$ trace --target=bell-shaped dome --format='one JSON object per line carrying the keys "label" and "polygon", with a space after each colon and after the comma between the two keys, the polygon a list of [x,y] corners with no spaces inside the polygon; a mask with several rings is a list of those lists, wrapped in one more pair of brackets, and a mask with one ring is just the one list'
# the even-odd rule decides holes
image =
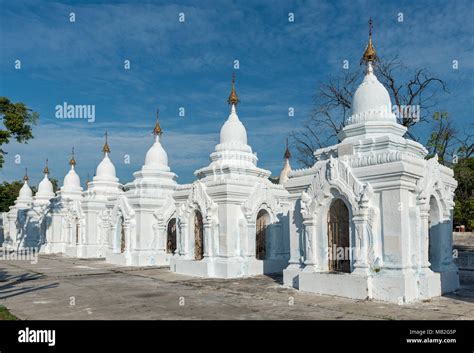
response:
{"label": "bell-shaped dome", "polygon": [[156,168],[168,167],[168,159],[166,151],[163,148],[161,144],[159,135],[156,135],[154,144],[152,146],[148,151],[145,158],[145,166],[149,167]]}
{"label": "bell-shaped dome", "polygon": [[372,112],[381,112],[385,115],[391,112],[391,103],[390,96],[386,88],[381,84],[373,73],[372,66],[369,64],[368,70],[364,79],[355,92],[352,104],[352,115],[357,115],[371,111]]}
{"label": "bell-shaped dome", "polygon": [[81,188],[80,181],[80,179],[78,175],[75,171],[74,166],[72,165],[70,170],[69,171],[66,175],[63,182],[63,188],[74,189],[76,189]]}
{"label": "bell-shaped dome", "polygon": [[99,180],[116,180],[116,171],[114,166],[108,155],[108,153],[105,153],[103,160],[101,161],[97,167],[96,172],[96,179]]}
{"label": "bell-shaped dome", "polygon": [[39,197],[45,196],[49,197],[52,195],[54,195],[53,186],[51,182],[48,177],[48,175],[49,174],[45,173],[44,177],[40,183],[39,182],[38,190],[36,194],[36,196],[41,196]]}
{"label": "bell-shaped dome", "polygon": [[32,191],[28,184],[26,180],[25,181],[19,193],[19,198],[23,200],[30,199],[33,197]]}
{"label": "bell-shaped dome", "polygon": [[222,144],[234,142],[232,143],[240,143],[246,145],[247,143],[247,135],[246,130],[244,126],[237,116],[236,109],[234,104],[232,104],[231,112],[227,120],[222,127],[220,133],[220,143]]}
{"label": "bell-shaped dome", "polygon": [[346,120],[344,128],[338,134],[338,138],[342,141],[349,143],[358,141],[362,139],[392,136],[390,138],[401,137],[406,133],[406,127],[397,123],[397,117],[392,110],[392,106],[390,96],[387,90],[374,74],[373,63],[377,63],[379,60],[372,42],[371,33],[372,24],[369,20],[369,41],[360,63],[366,65],[366,73],[362,82],[358,87],[354,94],[352,102],[352,115]]}

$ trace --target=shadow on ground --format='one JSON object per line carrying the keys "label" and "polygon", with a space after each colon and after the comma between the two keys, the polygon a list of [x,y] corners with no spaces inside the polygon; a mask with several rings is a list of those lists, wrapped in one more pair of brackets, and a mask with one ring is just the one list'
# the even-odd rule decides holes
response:
{"label": "shadow on ground", "polygon": [[44,276],[39,274],[25,273],[15,276],[9,275],[7,271],[0,270],[0,299],[4,299],[27,293],[44,289],[54,288],[58,286],[58,283],[53,283],[41,286],[21,286],[24,282],[37,280]]}
{"label": "shadow on ground", "polygon": [[443,297],[444,297],[461,301],[464,301],[470,303],[474,303],[474,286],[473,282],[468,284],[461,284],[460,289],[457,291],[452,293],[444,294]]}

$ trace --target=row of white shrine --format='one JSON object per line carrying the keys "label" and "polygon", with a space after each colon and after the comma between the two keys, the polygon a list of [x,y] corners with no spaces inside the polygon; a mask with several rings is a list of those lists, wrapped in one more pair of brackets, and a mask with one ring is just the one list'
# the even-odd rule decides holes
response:
{"label": "row of white shrine", "polygon": [[257,158],[247,143],[247,132],[236,112],[238,100],[233,82],[229,103],[232,111],[220,131],[220,142],[210,156],[210,165],[195,171],[196,180],[192,184],[177,185],[177,177],[169,168],[167,155],[160,142],[161,128],[158,122],[154,130],[155,141],[147,153],[143,167],[134,174],[134,181],[120,185],[113,165],[107,140],[103,148],[104,156],[93,179],[83,192],[72,157],[71,167],[60,190],[55,194],[46,170],[35,197],[25,180],[15,205],[2,215],[3,251],[21,251],[32,247],[46,254],[56,253],[79,258],[102,258],[113,264],[129,266],[168,266],[173,272],[202,277],[232,278],[283,272],[283,283],[305,291],[363,299],[368,298],[403,303],[426,299],[456,290],[459,285],[458,272],[452,257],[452,224],[453,196],[457,184],[450,169],[439,164],[436,158],[426,160],[427,151],[420,143],[404,138],[406,127],[399,124],[392,112],[389,94],[374,74],[370,52],[373,48],[370,40],[365,54],[367,67],[365,78],[354,94],[351,116],[339,136],[341,143],[315,151],[316,163],[310,168],[292,171],[289,164],[289,150],[285,151],[285,164],[277,184],[270,180],[271,172],[257,167]]}

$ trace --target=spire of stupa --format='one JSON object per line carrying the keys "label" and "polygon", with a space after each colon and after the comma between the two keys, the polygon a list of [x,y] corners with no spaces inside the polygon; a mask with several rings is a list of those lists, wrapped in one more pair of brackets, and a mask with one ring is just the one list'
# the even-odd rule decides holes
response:
{"label": "spire of stupa", "polygon": [[106,130],[105,135],[105,142],[102,150],[104,154],[109,154],[110,152],[110,148],[108,144],[108,134]]}
{"label": "spire of stupa", "polygon": [[368,43],[361,59],[361,65],[365,63],[367,65],[367,69],[368,71],[372,70],[372,64],[378,61],[379,60],[374,47],[372,43],[372,35],[373,23],[371,18],[370,17],[368,24],[369,30],[369,34]]}
{"label": "spire of stupa", "polygon": [[44,167],[43,172],[45,174],[49,174],[50,172],[48,166],[48,159],[46,159],[45,169]]}
{"label": "spire of stupa", "polygon": [[71,159],[70,159],[69,163],[71,167],[71,168],[75,168],[74,167],[76,164],[75,156],[74,147],[72,147]]}
{"label": "spire of stupa", "polygon": [[233,73],[232,76],[232,87],[231,92],[228,98],[228,104],[230,104],[234,110],[235,108],[235,107],[240,101],[237,95],[235,88],[235,73]]}
{"label": "spire of stupa", "polygon": [[159,138],[163,133],[163,132],[160,125],[159,120],[159,109],[157,109],[156,116],[156,122],[153,131],[153,135],[155,136],[155,140]]}

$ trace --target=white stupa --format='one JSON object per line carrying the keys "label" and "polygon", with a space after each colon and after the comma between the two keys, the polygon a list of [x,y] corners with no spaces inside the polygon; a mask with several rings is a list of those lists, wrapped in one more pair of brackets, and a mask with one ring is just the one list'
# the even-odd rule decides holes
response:
{"label": "white stupa", "polygon": [[108,144],[107,138],[107,134],[106,132],[105,143],[103,149],[104,156],[102,160],[98,165],[96,169],[96,174],[93,179],[93,181],[88,188],[91,190],[99,189],[102,191],[106,191],[108,187],[112,187],[113,191],[115,191],[116,183],[118,182],[118,178],[116,176],[116,172],[115,167],[111,160],[109,156],[110,152],[110,148]]}
{"label": "white stupa", "polygon": [[63,182],[63,186],[61,188],[59,193],[62,198],[67,198],[73,200],[82,200],[82,189],[79,175],[75,172],[76,162],[74,152],[74,147],[72,150],[72,155],[70,161],[69,160],[70,169],[64,178]]}
{"label": "white stupa", "polygon": [[23,185],[20,190],[14,205],[10,207],[6,216],[7,224],[4,225],[4,235],[3,248],[10,250],[17,250],[23,238],[25,237],[24,230],[22,227],[26,218],[27,211],[31,207],[33,200],[33,194],[28,182],[29,179],[27,174],[27,170],[25,170],[25,175],[23,179]]}
{"label": "white stupa", "polygon": [[[79,233],[72,239],[70,239],[70,243],[66,250],[66,255],[75,257],[86,258],[90,258],[105,257],[105,253],[107,248],[107,229],[104,228],[107,223],[108,214],[106,207],[109,198],[113,197],[123,192],[122,187],[116,175],[115,167],[109,156],[111,151],[108,142],[108,136],[106,131],[105,136],[105,142],[103,148],[104,157],[97,167],[96,174],[91,182],[87,183],[87,190],[83,192],[83,196],[82,201],[75,213],[80,216],[79,222],[85,226],[79,228]],[[68,186],[64,188],[70,195],[73,190],[77,190],[77,178],[72,174],[70,178],[67,177]]]}
{"label": "white stupa", "polygon": [[23,184],[22,188],[20,190],[19,195],[15,203],[15,205],[17,209],[22,208],[26,208],[30,207],[33,200],[33,194],[28,182],[29,179],[27,174],[27,170],[25,170],[25,175],[23,178],[24,183]]}
{"label": "white stupa", "polygon": [[229,117],[220,130],[220,142],[210,156],[211,164],[194,172],[198,180],[191,184],[178,186],[175,196],[179,225],[177,239],[178,247],[170,265],[171,270],[180,273],[204,277],[216,277],[227,278],[261,274],[281,271],[287,263],[289,247],[282,234],[282,227],[285,227],[287,193],[282,186],[271,183],[269,179],[271,172],[257,167],[257,157],[247,143],[247,131],[237,115],[236,107],[239,101],[235,89],[234,77],[228,102],[231,107]]}
{"label": "white stupa", "polygon": [[232,178],[238,176],[241,180],[258,178],[259,181],[262,178],[268,178],[272,172],[257,167],[257,158],[256,154],[252,153],[252,149],[247,143],[247,133],[244,126],[238,117],[236,107],[239,102],[235,89],[235,84],[233,78],[231,95],[228,99],[231,110],[228,118],[223,125],[220,131],[220,143],[216,145],[215,150],[210,156],[211,163],[206,167],[196,170],[194,174],[203,182],[209,180],[224,179],[228,177]]}
{"label": "white stupa", "polygon": [[46,165],[43,171],[44,176],[40,183],[39,183],[37,192],[34,198],[33,205],[40,205],[49,204],[50,201],[55,195],[51,181],[49,179],[49,175],[48,160],[46,160]]}
{"label": "white stupa", "polygon": [[41,252],[46,243],[46,232],[51,223],[51,202],[55,195],[53,185],[49,179],[48,159],[46,159],[46,165],[43,171],[44,176],[39,185],[30,208],[26,211],[26,217],[22,223],[21,223],[24,230],[24,236],[21,241],[20,248],[25,249],[35,249]]}
{"label": "white stupa", "polygon": [[154,143],[146,153],[145,162],[142,168],[142,172],[151,171],[151,172],[162,171],[169,171],[170,169],[168,165],[168,157],[166,152],[161,144],[161,139],[162,131],[158,119],[157,119],[154,130],[153,129]]}
{"label": "white stupa", "polygon": [[72,243],[81,234],[83,227],[83,217],[81,209],[82,195],[82,189],[79,177],[75,170],[76,166],[76,161],[74,152],[73,147],[70,162],[69,160],[70,169],[64,178],[62,187],[55,198],[51,201],[51,226],[46,229],[46,242],[41,251],[48,254],[55,253],[66,253],[66,247]]}
{"label": "white stupa", "polygon": [[118,195],[107,204],[111,216],[110,220],[108,240],[109,248],[105,261],[121,265],[136,266],[169,265],[169,260],[175,249],[169,243],[176,244],[175,230],[176,225],[174,200],[172,195],[177,185],[176,181],[177,177],[170,169],[168,165],[168,156],[161,143],[162,130],[157,115],[157,120],[153,131],[154,143],[146,153],[145,162],[140,171],[135,172],[133,181],[125,185],[125,193]]}
{"label": "white stupa", "polygon": [[459,284],[457,272],[452,257],[452,215],[454,190],[457,184],[450,169],[439,164],[436,158],[425,160],[427,151],[420,143],[405,138],[406,127],[398,123],[393,112],[388,92],[375,76],[373,66],[378,61],[369,31],[369,40],[362,61],[366,67],[365,77],[353,96],[352,112],[339,136],[341,143],[313,152],[317,160],[313,167],[291,172],[285,185],[291,196],[293,210],[290,214],[291,257],[289,266],[284,272],[284,283],[304,291],[362,299],[371,298],[401,304],[431,298],[456,289]]}

